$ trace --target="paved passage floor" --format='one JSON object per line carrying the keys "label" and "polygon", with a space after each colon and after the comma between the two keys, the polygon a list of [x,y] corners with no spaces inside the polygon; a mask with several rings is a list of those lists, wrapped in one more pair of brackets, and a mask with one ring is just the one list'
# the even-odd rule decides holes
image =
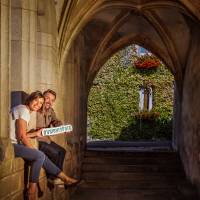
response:
{"label": "paved passage floor", "polygon": [[197,195],[196,191],[186,179],[178,154],[172,150],[170,143],[161,144],[149,143],[141,143],[139,147],[135,144],[131,147],[131,143],[121,143],[105,142],[101,144],[99,142],[88,145],[88,150],[86,151],[82,169],[82,178],[85,181],[77,188],[72,197],[72,200],[198,200],[199,198]]}

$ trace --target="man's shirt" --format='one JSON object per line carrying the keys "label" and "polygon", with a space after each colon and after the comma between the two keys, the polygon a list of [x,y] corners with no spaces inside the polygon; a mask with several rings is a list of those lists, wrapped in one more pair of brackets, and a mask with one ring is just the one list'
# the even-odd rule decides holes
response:
{"label": "man's shirt", "polygon": [[[58,120],[54,111],[53,108],[51,108],[47,110],[43,110],[42,112],[37,112],[36,121],[36,125],[37,129],[42,128],[46,128],[60,126],[62,125],[62,122],[59,120]],[[45,137],[38,138],[38,141],[49,143],[51,143],[51,137],[49,136],[43,136]]]}
{"label": "man's shirt", "polygon": [[49,108],[51,109],[45,110],[42,112],[37,112],[36,127],[39,128],[45,128],[54,127],[62,125],[62,122],[59,120],[58,120],[54,111],[53,108]]}

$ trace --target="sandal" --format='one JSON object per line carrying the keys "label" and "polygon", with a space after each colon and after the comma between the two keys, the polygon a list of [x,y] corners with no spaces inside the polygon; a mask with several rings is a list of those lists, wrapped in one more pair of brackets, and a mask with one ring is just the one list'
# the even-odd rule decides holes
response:
{"label": "sandal", "polygon": [[79,185],[85,182],[82,180],[77,180],[76,182],[70,183],[66,183],[64,184],[68,187],[74,187]]}

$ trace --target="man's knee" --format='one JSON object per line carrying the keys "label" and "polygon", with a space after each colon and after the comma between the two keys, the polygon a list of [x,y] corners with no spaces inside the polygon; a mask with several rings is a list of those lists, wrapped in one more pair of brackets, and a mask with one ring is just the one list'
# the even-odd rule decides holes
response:
{"label": "man's knee", "polygon": [[51,144],[43,143],[41,145],[40,143],[39,150],[43,152],[47,155],[50,156],[48,155],[55,154],[56,153],[55,149]]}
{"label": "man's knee", "polygon": [[39,150],[43,150],[42,151],[49,148],[50,144],[49,144],[45,142],[39,142]]}
{"label": "man's knee", "polygon": [[65,155],[66,153],[66,151],[62,146],[60,150],[62,153],[63,154]]}
{"label": "man's knee", "polygon": [[52,147],[58,152],[64,154],[66,154],[66,150],[61,146],[54,142],[51,142]]}

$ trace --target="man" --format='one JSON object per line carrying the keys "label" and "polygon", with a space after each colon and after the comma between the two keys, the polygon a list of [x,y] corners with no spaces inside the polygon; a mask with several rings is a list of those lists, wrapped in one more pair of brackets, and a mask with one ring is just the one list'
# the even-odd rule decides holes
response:
{"label": "man", "polygon": [[[41,112],[37,112],[37,118],[36,123],[37,129],[40,128],[46,128],[58,126],[62,125],[61,121],[57,119],[56,115],[52,107],[53,107],[54,104],[56,99],[56,94],[53,90],[47,89],[43,94],[45,98],[43,109],[42,108]],[[66,150],[62,147],[51,140],[51,137],[47,136],[38,139],[39,143],[39,150],[43,151],[54,164],[56,164],[58,168],[63,169],[63,164],[66,152]],[[55,178],[47,174],[48,181],[53,182],[55,183],[53,184],[61,184],[61,180]]]}

